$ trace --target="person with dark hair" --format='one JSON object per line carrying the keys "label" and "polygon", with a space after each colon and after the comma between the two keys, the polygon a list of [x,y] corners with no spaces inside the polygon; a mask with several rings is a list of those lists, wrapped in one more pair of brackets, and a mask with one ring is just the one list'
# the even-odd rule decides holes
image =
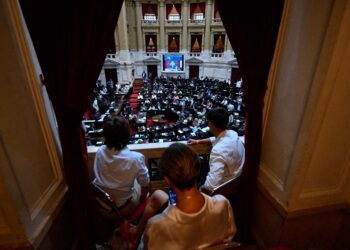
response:
{"label": "person with dark hair", "polygon": [[181,143],[173,143],[164,152],[159,162],[159,167],[162,175],[172,191],[170,194],[170,203],[166,209],[161,213],[149,219],[144,234],[142,243],[145,248],[154,250],[161,249],[192,249],[203,248],[221,243],[230,242],[236,233],[233,212],[229,202],[223,195],[216,195],[211,197],[200,192],[197,187],[196,180],[200,172],[200,163],[197,154],[189,147],[185,144]]}
{"label": "person with dark hair", "polygon": [[[97,150],[94,163],[94,173],[95,177],[94,182],[107,192],[111,196],[119,210],[120,213],[126,217],[130,215],[137,209],[139,204],[146,199],[149,191],[149,184],[150,180],[144,157],[141,153],[130,151],[127,146],[130,138],[130,129],[128,121],[124,118],[120,116],[115,116],[105,122],[103,129],[105,140],[105,144]],[[160,190],[156,190],[150,197],[150,202],[146,207],[143,216],[138,226],[142,232],[149,217],[153,216],[161,207],[165,203],[169,200],[166,193]]]}
{"label": "person with dark hair", "polygon": [[204,144],[212,145],[209,162],[209,170],[204,183],[201,189],[211,191],[216,187],[223,183],[240,175],[241,174],[245,159],[245,149],[243,144],[238,135],[235,131],[227,129],[229,118],[229,114],[225,108],[217,108],[209,111],[206,115],[210,132],[214,137],[198,140],[191,139],[187,141],[189,145]]}

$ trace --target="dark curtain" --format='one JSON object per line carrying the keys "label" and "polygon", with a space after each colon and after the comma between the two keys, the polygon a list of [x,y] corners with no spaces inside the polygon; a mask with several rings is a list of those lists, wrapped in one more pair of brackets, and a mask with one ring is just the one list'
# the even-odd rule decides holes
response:
{"label": "dark curtain", "polygon": [[103,64],[109,46],[111,42],[123,1],[119,0],[76,0],[72,1],[64,0],[49,1],[45,0],[34,0],[30,1],[22,0],[20,4],[44,75],[48,93],[53,105],[57,120],[63,155],[63,162],[66,180],[69,188],[68,193],[74,216],[74,224],[79,243],[79,249],[94,249],[95,225],[95,211],[87,168],[87,155],[84,136],[81,125],[81,119],[89,104],[95,84]]}
{"label": "dark curtain", "polygon": [[[217,34],[215,35],[214,36],[214,45],[212,51],[214,53],[223,53],[224,51],[225,44],[224,46],[225,40],[225,35],[221,34]],[[217,44],[220,37],[221,37],[222,44],[221,42],[221,44]]]}
{"label": "dark curtain", "polygon": [[201,11],[201,14],[202,12],[205,19],[205,3],[191,3],[190,6],[190,19],[193,19],[193,17],[194,12],[197,8],[198,6]]}
{"label": "dark curtain", "polygon": [[181,8],[181,4],[174,4],[175,7],[180,16],[180,19],[182,17]]}
{"label": "dark curtain", "polygon": [[[201,52],[202,39],[202,35],[191,35],[191,52]],[[197,50],[193,50],[193,47],[195,43],[196,39],[197,39],[199,45],[199,49]]]}
{"label": "dark curtain", "polygon": [[[168,35],[168,52],[179,52],[179,35]],[[173,42],[174,39],[176,46],[177,47],[173,47],[171,46]]]}
{"label": "dark curtain", "polygon": [[[155,35],[145,35],[146,52],[156,52],[157,50],[157,36]],[[148,44],[150,43],[150,37],[151,39],[152,37],[153,45]]]}
{"label": "dark curtain", "polygon": [[152,14],[156,15],[157,18],[157,4],[142,4],[142,15],[144,16],[146,14]]}
{"label": "dark curtain", "polygon": [[241,75],[239,68],[232,68],[231,75],[231,86],[236,86],[235,84],[239,79],[240,81]]}
{"label": "dark curtain", "polygon": [[171,9],[172,11],[173,5],[179,14],[181,19],[181,4],[166,4],[166,18],[169,19],[169,16]]}
{"label": "dark curtain", "polygon": [[249,243],[252,238],[250,232],[253,203],[253,196],[256,186],[256,180],[258,173],[261,154],[262,126],[262,121],[263,101],[267,85],[267,80],[276,42],[281,17],[283,9],[284,1],[280,0],[254,1],[250,0],[244,1],[231,1],[217,0],[219,12],[233,49],[236,55],[243,81],[246,109],[246,125],[245,138],[246,160],[242,175],[241,198],[241,209],[237,219],[238,229],[241,233],[243,243]]}
{"label": "dark curtain", "polygon": [[217,4],[217,0],[215,0],[214,3],[214,18],[220,18],[220,13],[219,15]]}

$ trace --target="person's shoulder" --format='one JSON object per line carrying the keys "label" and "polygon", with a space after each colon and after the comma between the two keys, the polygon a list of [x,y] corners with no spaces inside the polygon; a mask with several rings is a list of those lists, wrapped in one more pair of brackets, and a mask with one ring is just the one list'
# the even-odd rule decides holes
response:
{"label": "person's shoulder", "polygon": [[134,151],[130,151],[130,153],[133,157],[138,158],[144,158],[144,155],[138,152]]}
{"label": "person's shoulder", "polygon": [[140,153],[135,151],[131,151],[130,149],[126,147],[127,148],[123,149],[124,153],[128,155],[129,158],[137,159],[142,158],[144,158],[143,154]]}
{"label": "person's shoulder", "polygon": [[160,213],[150,218],[148,221],[149,224],[158,224],[163,222],[166,218],[165,214],[164,213]]}
{"label": "person's shoulder", "polygon": [[226,134],[230,137],[235,139],[238,138],[238,133],[236,131],[229,129],[227,131],[226,129]]}
{"label": "person's shoulder", "polygon": [[147,223],[147,227],[149,230],[152,229],[160,229],[164,227],[167,227],[169,223],[169,221],[166,215],[163,211],[162,213],[156,215],[150,218]]}
{"label": "person's shoulder", "polygon": [[206,195],[207,197],[214,206],[223,205],[227,205],[229,204],[229,200],[225,197],[222,195],[218,194],[213,196],[208,196]]}

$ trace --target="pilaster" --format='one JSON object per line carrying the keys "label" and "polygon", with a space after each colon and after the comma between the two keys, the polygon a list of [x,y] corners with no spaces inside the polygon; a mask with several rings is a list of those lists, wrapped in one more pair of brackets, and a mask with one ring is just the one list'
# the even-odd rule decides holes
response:
{"label": "pilaster", "polygon": [[210,28],[212,16],[212,8],[213,4],[212,1],[214,0],[208,0],[206,4],[205,13],[205,38],[204,49],[206,50],[210,50],[210,39],[211,35],[210,32]]}
{"label": "pilaster", "polygon": [[159,15],[160,33],[160,40],[159,42],[160,46],[159,50],[165,50],[165,27],[164,29],[165,17],[164,18],[165,9],[164,0],[159,0]]}
{"label": "pilaster", "polygon": [[183,26],[182,39],[182,50],[186,51],[187,50],[188,50],[187,44],[188,38],[188,4],[188,0],[184,0],[182,4],[182,22]]}

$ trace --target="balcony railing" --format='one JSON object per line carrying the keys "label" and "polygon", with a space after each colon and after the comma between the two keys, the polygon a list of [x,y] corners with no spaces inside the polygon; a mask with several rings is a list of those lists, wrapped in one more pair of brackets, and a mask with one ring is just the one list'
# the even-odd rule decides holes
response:
{"label": "balcony railing", "polygon": [[[133,151],[139,152],[145,156],[145,161],[151,175],[152,172],[151,165],[153,159],[159,159],[165,150],[172,142],[165,142],[163,143],[156,143],[136,144],[132,144],[128,145],[128,148]],[[98,148],[97,146],[88,146],[88,170],[91,181],[93,178],[93,165],[96,152]],[[198,155],[210,155],[211,146],[203,144],[200,144],[191,146]],[[151,177],[151,188],[152,190],[164,188],[165,184],[164,181],[152,180],[152,175]],[[180,143],[186,143],[184,140]]]}
{"label": "balcony railing", "polygon": [[221,58],[223,55],[223,53],[210,53],[210,57],[217,58]]}
{"label": "balcony railing", "polygon": [[201,56],[201,52],[189,52],[189,56],[192,57],[200,57]]}
{"label": "balcony railing", "polygon": [[189,23],[192,24],[205,24],[205,18],[201,19],[189,19]]}
{"label": "balcony railing", "polygon": [[116,57],[116,54],[114,53],[108,53],[106,56],[107,59],[114,59],[115,61]]}
{"label": "balcony railing", "polygon": [[158,53],[159,52],[146,52],[143,54],[147,57],[157,57]]}
{"label": "balcony railing", "polygon": [[213,18],[212,21],[213,24],[222,24],[222,22],[221,18]]}
{"label": "balcony railing", "polygon": [[150,25],[154,25],[158,24],[158,19],[152,20],[142,19],[141,22],[142,20],[142,24]]}
{"label": "balcony railing", "polygon": [[166,24],[173,25],[178,25],[182,24],[182,19],[177,20],[173,20],[167,19],[165,20]]}

